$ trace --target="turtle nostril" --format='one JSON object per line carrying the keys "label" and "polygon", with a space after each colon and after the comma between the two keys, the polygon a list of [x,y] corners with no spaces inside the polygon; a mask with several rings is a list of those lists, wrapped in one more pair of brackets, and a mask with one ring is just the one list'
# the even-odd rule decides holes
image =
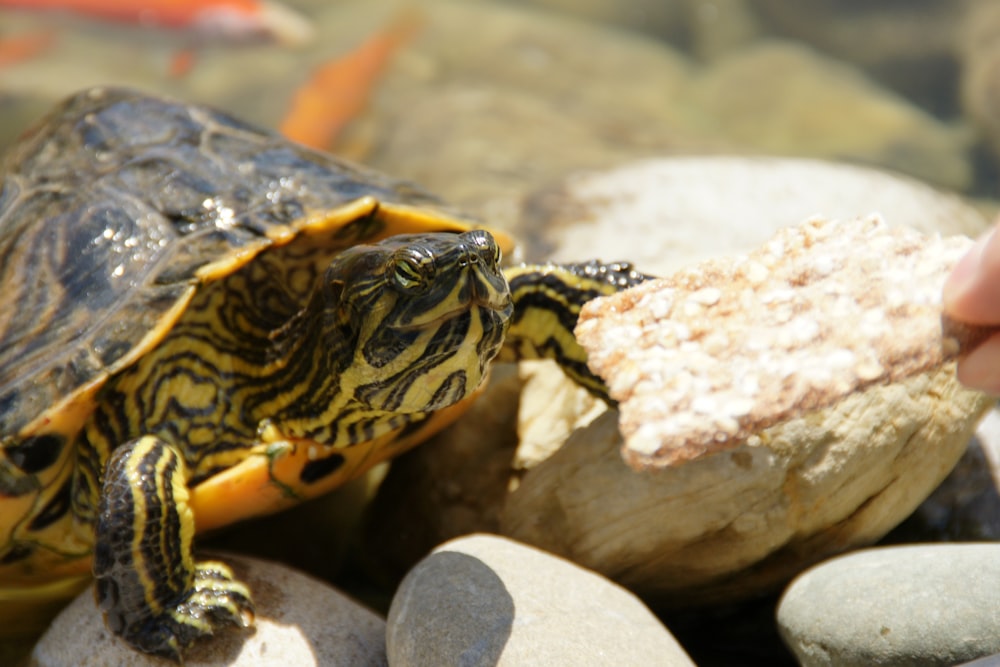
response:
{"label": "turtle nostril", "polygon": [[467,268],[474,265],[477,265],[481,259],[477,250],[473,248],[463,247],[458,263],[461,268]]}

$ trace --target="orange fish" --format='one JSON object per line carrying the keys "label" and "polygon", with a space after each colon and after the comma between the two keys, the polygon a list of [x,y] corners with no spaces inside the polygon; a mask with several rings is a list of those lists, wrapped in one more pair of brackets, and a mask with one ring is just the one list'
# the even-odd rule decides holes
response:
{"label": "orange fish", "polygon": [[178,79],[187,75],[194,67],[197,57],[195,49],[183,49],[175,52],[169,63],[167,73],[170,78]]}
{"label": "orange fish", "polygon": [[53,30],[39,30],[9,37],[0,38],[0,67],[6,66],[18,63],[36,56],[48,49],[55,43],[56,35]]}
{"label": "orange fish", "polygon": [[36,10],[69,12],[93,18],[132,24],[189,30],[215,37],[238,39],[266,38],[289,44],[300,44],[312,38],[314,29],[305,18],[287,7],[267,0],[0,0],[0,7]]}
{"label": "orange fish", "polygon": [[307,82],[296,90],[290,106],[278,129],[288,138],[311,147],[322,149],[329,149],[346,126],[365,109],[378,79],[395,53],[416,34],[422,22],[418,14],[406,12],[347,55],[338,57],[318,67]]}

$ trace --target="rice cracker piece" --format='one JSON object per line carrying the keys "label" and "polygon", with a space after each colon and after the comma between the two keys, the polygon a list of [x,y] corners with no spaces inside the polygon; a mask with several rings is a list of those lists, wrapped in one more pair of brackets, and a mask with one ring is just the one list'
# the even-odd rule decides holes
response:
{"label": "rice cracker piece", "polygon": [[941,368],[963,349],[985,336],[985,331],[942,322],[941,292],[946,276],[972,242],[968,238],[929,236],[904,227],[892,227],[876,215],[848,221],[814,219],[779,231],[769,242],[744,256],[717,258],[584,306],[575,334],[588,352],[591,369],[607,381],[612,395],[620,404],[625,460],[635,468],[664,467],[734,448],[764,429],[833,404],[853,393]]}

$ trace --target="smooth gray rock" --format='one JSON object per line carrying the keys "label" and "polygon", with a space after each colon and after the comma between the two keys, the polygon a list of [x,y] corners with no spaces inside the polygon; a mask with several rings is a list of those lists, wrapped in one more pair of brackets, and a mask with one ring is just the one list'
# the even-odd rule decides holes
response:
{"label": "smooth gray rock", "polygon": [[488,666],[567,665],[582,667],[601,665],[628,665],[694,667],[692,662],[666,629],[635,596],[602,577],[555,556],[497,536],[475,535],[446,542],[411,570],[394,597],[387,621],[387,651],[392,667],[436,665]]}
{"label": "smooth gray rock", "polygon": [[778,607],[777,617],[782,637],[803,666],[946,666],[1000,652],[1000,543],[927,545],[871,549],[831,560],[804,573],[788,587]]}

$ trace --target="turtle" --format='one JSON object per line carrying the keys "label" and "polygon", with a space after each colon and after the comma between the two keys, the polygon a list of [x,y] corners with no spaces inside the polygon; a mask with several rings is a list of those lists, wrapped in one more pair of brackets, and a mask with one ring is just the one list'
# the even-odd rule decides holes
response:
{"label": "turtle", "polygon": [[628,262],[516,265],[502,262],[512,240],[459,213],[418,186],[307,148],[222,111],[124,88],[98,86],[68,97],[9,149],[0,168],[0,587],[8,627],[32,603],[72,595],[92,579],[107,628],[137,650],[178,660],[193,642],[226,626],[253,624],[252,594],[225,563],[194,557],[194,535],[317,496],[415,445],[454,419],[475,396],[494,360],[552,358],[581,386],[610,402],[602,381],[589,370],[573,330],[581,304],[646,280]]}

